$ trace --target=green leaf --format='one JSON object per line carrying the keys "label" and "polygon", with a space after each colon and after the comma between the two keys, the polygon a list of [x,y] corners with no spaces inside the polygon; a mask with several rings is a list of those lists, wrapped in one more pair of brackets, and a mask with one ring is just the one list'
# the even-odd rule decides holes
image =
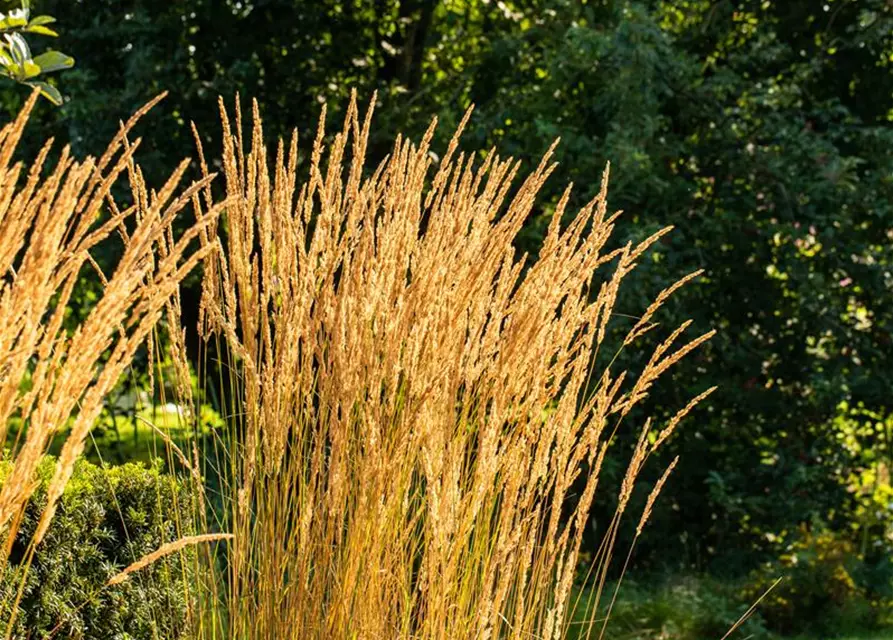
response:
{"label": "green leaf", "polygon": [[51,24],[56,22],[56,18],[46,15],[39,15],[31,19],[28,25],[30,27]]}
{"label": "green leaf", "polygon": [[23,75],[23,79],[29,79],[38,76],[42,71],[41,67],[32,60],[28,60],[23,63],[22,67]]}
{"label": "green leaf", "polygon": [[25,83],[29,86],[39,89],[40,93],[56,105],[59,106],[63,103],[62,95],[56,88],[46,82],[38,81],[30,81]]}
{"label": "green leaf", "polygon": [[33,62],[40,67],[41,72],[46,73],[71,68],[74,64],[74,59],[58,51],[49,51],[34,57]]}
{"label": "green leaf", "polygon": [[58,33],[50,28],[39,25],[30,25],[23,29],[24,32],[31,33],[53,37],[58,37]]}
{"label": "green leaf", "polygon": [[24,72],[21,66],[15,62],[4,58],[2,64],[3,71],[7,76],[18,81],[24,74]]}
{"label": "green leaf", "polygon": [[8,16],[1,21],[0,22],[0,29],[4,30],[8,30],[26,26],[28,21],[22,17]]}
{"label": "green leaf", "polygon": [[15,62],[11,62],[13,63],[5,65],[5,68],[12,78],[18,82],[24,81],[26,74],[23,65]]}

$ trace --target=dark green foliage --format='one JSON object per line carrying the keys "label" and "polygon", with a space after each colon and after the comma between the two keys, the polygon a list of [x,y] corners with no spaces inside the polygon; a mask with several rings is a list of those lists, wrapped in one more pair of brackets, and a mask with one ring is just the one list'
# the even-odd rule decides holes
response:
{"label": "dark green foliage", "polygon": [[[103,587],[109,578],[140,557],[191,531],[189,493],[171,476],[133,463],[106,470],[81,460],[64,492],[61,504],[45,539],[37,548],[27,573],[13,634],[15,639],[66,638],[97,640],[177,639],[183,637],[187,606],[187,594],[193,569],[188,552],[168,557],[133,575],[129,581],[114,587]],[[55,460],[47,457],[40,467],[40,485],[29,503],[5,573],[0,572],[0,619],[3,632],[25,570],[22,563],[29,541],[46,501],[46,491]],[[0,482],[7,469],[0,465]]]}
{"label": "dark green foliage", "polygon": [[[608,640],[699,640],[723,638],[750,606],[738,597],[739,584],[720,582],[705,576],[681,575],[670,577],[658,574],[647,578],[625,579],[621,584],[613,605],[605,636]],[[767,629],[762,617],[758,613],[749,618],[730,638],[737,640],[774,640],[778,637]],[[617,585],[609,583],[605,589],[596,623],[591,637],[598,639],[604,617],[608,610]],[[586,639],[583,610],[573,616],[570,639]],[[583,603],[591,593],[583,592]]]}
{"label": "dark green foliage", "polygon": [[812,533],[804,528],[779,545],[781,552],[775,560],[766,563],[753,573],[742,592],[743,600],[755,601],[779,578],[783,579],[762,600],[759,611],[770,627],[780,632],[790,633],[807,629],[823,637],[879,628],[890,621],[893,605],[891,597],[891,574],[893,563],[889,555],[869,566],[853,544],[845,538],[828,531]]}
{"label": "dark green foliage", "polygon": [[[630,576],[621,583],[604,638],[610,640],[699,640],[724,638],[737,621],[779,576],[791,576],[791,571],[774,562],[748,581],[719,580],[703,575],[679,574],[670,576],[661,574]],[[845,587],[832,595],[828,593],[841,587],[834,575],[846,561],[838,543],[818,543],[813,539],[811,552],[802,547],[797,552],[806,566],[795,570],[810,578],[810,584],[787,581],[776,587],[736,630],[728,636],[729,640],[858,640],[880,640],[889,638],[889,629],[871,629],[877,612],[860,587]],[[597,638],[617,584],[607,583],[592,637]],[[570,638],[585,638],[587,618],[581,609],[572,617]],[[820,560],[813,554],[819,547],[824,557]],[[582,593],[583,603],[592,594],[588,591]],[[796,635],[789,635],[792,628],[800,630]],[[844,596],[837,604],[833,598]]]}
{"label": "dark green foliage", "polygon": [[[646,538],[640,558],[708,567],[719,556],[724,566],[748,567],[766,548],[764,535],[819,518],[848,531],[856,508],[847,478],[866,461],[842,444],[835,420],[842,400],[886,412],[891,382],[888,363],[893,354],[891,276],[893,201],[893,87],[889,65],[893,12],[889,2],[858,2],[798,2],[647,2],[541,3],[554,13],[521,11],[514,27],[501,32],[484,55],[468,97],[479,106],[470,136],[479,144],[498,143],[501,150],[532,158],[560,134],[562,171],[579,185],[579,202],[592,196],[603,162],[613,160],[612,206],[629,212],[622,231],[635,240],[668,223],[677,226],[657,260],[639,272],[639,285],[627,288],[621,311],[639,315],[647,294],[687,272],[706,267],[706,276],[664,309],[660,319],[668,328],[691,316],[700,331],[716,326],[720,335],[653,392],[653,409],[667,413],[703,388],[689,385],[706,373],[721,389],[681,430],[672,453],[682,454],[679,471],[664,495],[653,527],[655,546]],[[860,444],[891,460],[890,430],[864,434]],[[528,248],[535,250],[541,225],[533,221]],[[667,554],[668,533],[674,533],[676,553]]]}

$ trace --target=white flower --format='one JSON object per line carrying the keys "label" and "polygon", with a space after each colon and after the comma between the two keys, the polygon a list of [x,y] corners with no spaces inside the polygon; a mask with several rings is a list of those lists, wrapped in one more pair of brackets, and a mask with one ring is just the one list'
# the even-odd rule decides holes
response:
{"label": "white flower", "polygon": [[9,18],[23,20],[28,21],[30,13],[28,8],[19,8],[11,11],[8,15]]}
{"label": "white flower", "polygon": [[30,10],[27,8],[21,8],[17,9],[13,9],[7,15],[0,11],[0,22],[7,20],[14,21],[23,21],[27,23],[30,16]]}

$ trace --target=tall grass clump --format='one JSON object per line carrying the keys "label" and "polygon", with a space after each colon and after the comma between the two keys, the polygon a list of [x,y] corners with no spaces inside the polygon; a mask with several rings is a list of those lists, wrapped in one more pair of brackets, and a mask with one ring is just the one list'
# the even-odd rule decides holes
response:
{"label": "tall grass clump", "polygon": [[[418,145],[399,137],[387,159],[376,167],[365,166],[372,111],[361,117],[353,100],[341,131],[326,145],[323,113],[301,181],[297,136],[268,150],[256,104],[250,133],[245,136],[238,106],[234,124],[221,102],[224,136],[222,163],[227,201],[220,227],[202,235],[207,247],[219,245],[205,270],[201,316],[209,357],[220,362],[222,374],[209,380],[231,401],[230,430],[218,459],[225,479],[227,509],[220,527],[234,534],[223,575],[217,576],[222,606],[208,610],[201,636],[254,639],[315,638],[559,638],[567,636],[581,541],[607,454],[619,428],[636,429],[638,440],[617,493],[617,508],[589,575],[598,599],[619,527],[642,467],[700,397],[660,427],[649,420],[626,426],[659,377],[712,334],[684,338],[689,322],[668,333],[636,374],[616,370],[616,352],[646,338],[658,308],[691,274],[661,293],[617,338],[615,307],[620,286],[665,229],[638,244],[609,245],[618,214],[608,213],[606,170],[599,195],[563,226],[570,186],[557,205],[537,259],[517,255],[513,242],[534,207],[537,194],[552,171],[551,152],[519,182],[520,164],[490,151],[485,158],[457,150],[463,123],[439,162],[430,151],[434,123]],[[214,198],[209,188],[194,203],[209,207]],[[656,492],[639,518],[641,531]],[[585,634],[602,627],[592,619]]]}
{"label": "tall grass clump", "polygon": [[[37,468],[54,435],[69,429],[46,489],[43,508],[24,556],[17,561],[17,575],[23,576],[36,548],[42,541],[91,428],[103,408],[105,400],[165,311],[175,308],[179,281],[214,249],[209,244],[199,248],[195,238],[216,218],[220,207],[212,207],[187,231],[176,239],[171,226],[175,218],[212,176],[182,191],[179,187],[189,162],[182,163],[159,190],[149,190],[133,157],[140,140],[129,142],[128,133],[154,101],[125,123],[102,157],[75,161],[67,147],[50,162],[51,139],[32,162],[14,161],[16,149],[36,100],[36,92],[15,119],[0,130],[0,447],[9,447],[9,464],[0,493],[0,582],[8,570],[7,561],[29,498],[38,485]],[[92,269],[102,286],[98,299],[81,322],[72,323],[66,312],[73,295]],[[116,202],[112,190],[123,174],[129,181],[133,204],[123,209]],[[105,274],[92,253],[102,247],[119,255],[113,271]],[[6,637],[15,620],[0,620],[0,634]],[[9,439],[12,424],[22,425]]]}

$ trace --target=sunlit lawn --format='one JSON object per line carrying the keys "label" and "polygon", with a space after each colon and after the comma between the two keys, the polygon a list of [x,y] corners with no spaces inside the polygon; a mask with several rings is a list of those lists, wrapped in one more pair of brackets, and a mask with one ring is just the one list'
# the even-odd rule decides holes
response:
{"label": "sunlit lawn", "polygon": [[[163,432],[175,442],[181,445],[195,437],[192,428],[185,425],[174,404],[126,412],[105,411],[94,427],[86,442],[85,456],[95,463],[119,464],[126,462],[148,462],[157,457],[165,457],[165,444],[157,431]],[[58,453],[67,436],[68,429],[61,429],[55,435],[48,452],[53,455]],[[219,419],[213,411],[202,409],[202,423],[207,431],[220,423]],[[5,444],[9,447],[14,443],[19,425],[13,422]]]}

